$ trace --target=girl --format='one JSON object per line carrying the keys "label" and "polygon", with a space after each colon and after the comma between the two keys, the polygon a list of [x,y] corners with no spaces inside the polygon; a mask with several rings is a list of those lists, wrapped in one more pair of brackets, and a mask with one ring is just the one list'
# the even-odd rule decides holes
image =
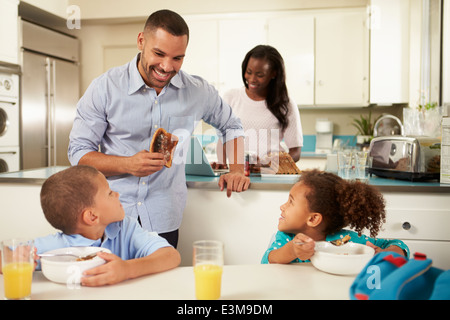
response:
{"label": "girl", "polygon": [[[288,201],[281,206],[281,215],[279,219],[278,231],[273,242],[263,256],[261,263],[280,263],[303,262],[310,259],[314,252],[315,241],[330,241],[343,238],[345,235],[349,235],[352,242],[365,244],[374,248],[376,253],[383,251],[392,251],[409,256],[409,249],[401,240],[387,240],[374,238],[380,230],[381,225],[385,222],[385,202],[380,192],[372,186],[356,181],[345,180],[332,173],[315,170],[303,171],[298,183],[294,185],[290,191]],[[370,233],[370,238],[362,234],[363,229],[367,229]],[[345,227],[351,227],[354,231],[343,229]],[[295,244],[300,242],[305,244]]]}

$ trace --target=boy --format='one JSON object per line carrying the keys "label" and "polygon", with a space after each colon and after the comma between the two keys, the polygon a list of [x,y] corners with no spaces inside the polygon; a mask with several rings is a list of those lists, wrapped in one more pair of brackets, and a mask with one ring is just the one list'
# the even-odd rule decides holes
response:
{"label": "boy", "polygon": [[98,286],[117,283],[127,279],[164,271],[177,267],[181,260],[179,253],[163,238],[143,230],[136,220],[125,215],[124,210],[119,200],[119,194],[111,190],[105,176],[96,169],[89,166],[74,166],[53,175],[44,182],[41,191],[41,205],[45,216],[51,225],[62,232],[44,237],[35,239],[36,253],[41,253],[58,248],[74,246],[97,246],[109,249],[112,253],[99,252],[98,256],[104,259],[106,263],[100,266],[88,270],[83,274],[90,277],[82,277],[81,284],[87,286]]}

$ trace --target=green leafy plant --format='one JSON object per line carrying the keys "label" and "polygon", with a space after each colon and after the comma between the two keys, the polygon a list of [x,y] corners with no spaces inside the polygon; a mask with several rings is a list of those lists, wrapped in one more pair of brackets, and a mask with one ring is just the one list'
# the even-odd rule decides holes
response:
{"label": "green leafy plant", "polygon": [[376,121],[377,121],[379,117],[377,117],[372,123],[372,118],[371,111],[368,112],[370,113],[366,116],[360,115],[360,118],[353,118],[353,120],[351,124],[352,125],[357,129],[357,134],[360,135],[369,136],[373,136],[374,125]]}
{"label": "green leafy plant", "polygon": [[423,105],[421,104],[419,104],[418,109],[419,111],[428,110],[432,110],[436,108],[438,104],[436,103],[438,102],[429,102]]}

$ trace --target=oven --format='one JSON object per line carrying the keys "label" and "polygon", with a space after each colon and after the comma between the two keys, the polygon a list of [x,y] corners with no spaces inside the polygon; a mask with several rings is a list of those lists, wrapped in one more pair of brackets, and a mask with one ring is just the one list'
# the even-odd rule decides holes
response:
{"label": "oven", "polygon": [[17,171],[20,169],[19,128],[19,74],[13,69],[9,69],[3,66],[0,66],[0,173],[5,172]]}

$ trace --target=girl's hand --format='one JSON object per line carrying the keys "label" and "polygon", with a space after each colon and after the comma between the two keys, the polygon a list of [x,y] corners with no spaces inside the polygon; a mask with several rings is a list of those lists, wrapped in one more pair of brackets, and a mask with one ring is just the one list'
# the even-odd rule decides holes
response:
{"label": "girl's hand", "polygon": [[313,239],[301,233],[299,233],[294,237],[293,241],[292,239],[294,253],[297,258],[301,260],[306,260],[310,259],[314,252],[315,243]]}
{"label": "girl's hand", "polygon": [[395,245],[392,245],[384,249],[380,248],[381,247],[376,246],[369,241],[368,242],[367,240],[366,245],[374,249],[375,250],[375,254],[386,251],[390,251],[395,252],[400,254],[405,255],[404,251],[399,247]]}

